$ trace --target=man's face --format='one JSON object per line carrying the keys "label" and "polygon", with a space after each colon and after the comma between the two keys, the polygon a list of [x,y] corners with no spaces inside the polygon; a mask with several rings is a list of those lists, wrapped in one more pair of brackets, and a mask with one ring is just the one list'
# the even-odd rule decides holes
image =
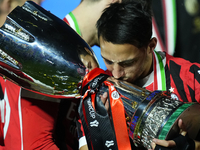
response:
{"label": "man's face", "polygon": [[148,75],[151,71],[152,67],[152,52],[151,52],[149,47],[137,48],[136,46],[129,44],[115,44],[108,42],[104,41],[100,36],[100,42],[101,54],[103,58],[107,68],[111,72],[114,77],[114,78],[123,80],[132,83],[134,83],[136,80],[141,79]]}

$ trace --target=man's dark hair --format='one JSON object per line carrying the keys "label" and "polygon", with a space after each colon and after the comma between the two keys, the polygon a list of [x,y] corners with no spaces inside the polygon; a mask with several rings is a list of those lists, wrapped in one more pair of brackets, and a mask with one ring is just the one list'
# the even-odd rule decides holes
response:
{"label": "man's dark hair", "polygon": [[102,37],[105,41],[110,42],[114,44],[131,44],[139,48],[147,45],[151,38],[152,34],[152,18],[151,3],[147,2],[145,1],[147,0],[131,0],[127,2],[118,3],[114,3],[109,6],[111,7],[106,8],[103,12],[100,18],[97,22],[98,37]]}

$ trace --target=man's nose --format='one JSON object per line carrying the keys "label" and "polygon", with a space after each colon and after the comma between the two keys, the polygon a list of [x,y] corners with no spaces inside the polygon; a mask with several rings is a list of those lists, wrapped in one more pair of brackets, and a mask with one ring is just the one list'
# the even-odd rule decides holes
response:
{"label": "man's nose", "polygon": [[118,64],[114,64],[113,67],[112,74],[114,78],[118,79],[124,77],[125,73],[124,72],[124,68]]}

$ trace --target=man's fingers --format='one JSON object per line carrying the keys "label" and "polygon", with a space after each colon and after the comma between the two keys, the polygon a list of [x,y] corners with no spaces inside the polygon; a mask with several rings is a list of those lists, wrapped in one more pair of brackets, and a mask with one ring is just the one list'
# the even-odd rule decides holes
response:
{"label": "man's fingers", "polygon": [[152,149],[148,149],[148,150],[152,150],[153,149],[154,150],[156,146],[156,145],[153,141],[151,144]]}
{"label": "man's fingers", "polygon": [[187,134],[185,125],[184,124],[182,120],[183,119],[179,119],[178,121],[178,125],[180,129],[180,134],[184,136]]}
{"label": "man's fingers", "polygon": [[167,141],[165,140],[153,139],[153,142],[158,145],[160,145],[166,147],[172,147],[176,146],[176,143],[172,140]]}
{"label": "man's fingers", "polygon": [[100,95],[101,101],[103,102],[104,106],[107,100],[107,92],[104,92],[103,95]]}
{"label": "man's fingers", "polygon": [[108,93],[106,92],[104,92],[103,95],[99,96],[101,97],[101,100],[105,106],[105,107],[108,112],[109,106],[108,97]]}
{"label": "man's fingers", "polygon": [[178,121],[178,125],[180,129],[184,130],[185,127],[184,126],[182,119],[179,119]]}
{"label": "man's fingers", "polygon": [[108,112],[109,109],[109,104],[108,99],[105,104],[105,107]]}
{"label": "man's fingers", "polygon": [[184,136],[186,136],[187,132],[185,131],[181,131],[180,134]]}

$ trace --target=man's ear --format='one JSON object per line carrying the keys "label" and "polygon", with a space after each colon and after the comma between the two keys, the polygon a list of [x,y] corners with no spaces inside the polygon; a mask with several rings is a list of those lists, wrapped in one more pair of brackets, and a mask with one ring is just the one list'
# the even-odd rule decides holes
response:
{"label": "man's ear", "polygon": [[155,37],[153,37],[150,41],[148,45],[148,46],[150,50],[151,53],[156,47],[157,43],[157,38]]}

